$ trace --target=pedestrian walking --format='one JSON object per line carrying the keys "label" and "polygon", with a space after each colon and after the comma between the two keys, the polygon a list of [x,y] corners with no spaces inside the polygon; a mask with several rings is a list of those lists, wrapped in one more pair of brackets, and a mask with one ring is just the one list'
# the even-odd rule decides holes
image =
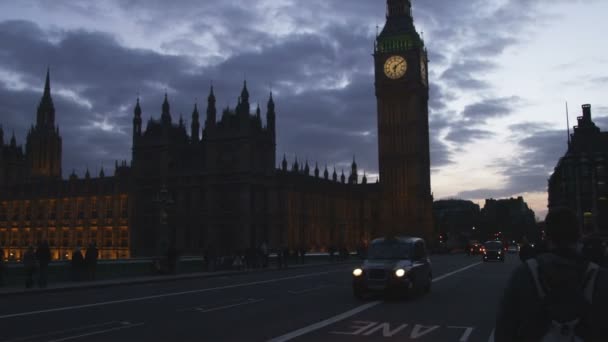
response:
{"label": "pedestrian walking", "polygon": [[495,336],[495,342],[536,341],[605,341],[608,334],[608,317],[604,312],[608,302],[608,271],[586,260],[576,250],[579,234],[577,217],[569,208],[557,208],[550,211],[546,219],[547,248],[546,252],[533,258],[522,264],[514,271],[507,285],[497,314]]}
{"label": "pedestrian walking", "polygon": [[82,279],[82,275],[84,266],[84,260],[80,247],[76,247],[73,252],[72,255],[71,264],[72,280],[75,281],[79,281]]}
{"label": "pedestrian walking", "polygon": [[40,288],[44,288],[47,286],[48,274],[48,267],[51,260],[51,254],[49,246],[46,240],[39,243],[36,252],[36,257],[38,261],[39,265],[38,285]]}
{"label": "pedestrian walking", "polygon": [[176,247],[172,246],[168,248],[167,254],[168,270],[170,274],[175,274],[177,269],[178,253]]}
{"label": "pedestrian walking", "polygon": [[33,285],[33,277],[35,273],[36,269],[36,257],[35,252],[33,246],[29,246],[25,253],[24,252],[23,261],[25,273],[25,287],[30,289]]}
{"label": "pedestrian walking", "polygon": [[532,258],[536,255],[534,247],[532,247],[527,238],[528,237],[524,237],[522,241],[522,245],[520,247],[519,256],[521,261],[524,262]]}
{"label": "pedestrian walking", "polygon": [[87,280],[94,281],[95,279],[96,269],[98,258],[99,253],[96,247],[95,243],[90,243],[86,251],[84,261],[86,269],[87,276]]}
{"label": "pedestrian walking", "polygon": [[267,242],[263,242],[260,247],[260,249],[262,260],[262,266],[263,268],[267,268],[268,267],[269,253],[268,247],[266,243]]}
{"label": "pedestrian walking", "polygon": [[4,285],[4,274],[5,270],[4,255],[4,250],[1,244],[0,246],[0,287],[3,287]]}

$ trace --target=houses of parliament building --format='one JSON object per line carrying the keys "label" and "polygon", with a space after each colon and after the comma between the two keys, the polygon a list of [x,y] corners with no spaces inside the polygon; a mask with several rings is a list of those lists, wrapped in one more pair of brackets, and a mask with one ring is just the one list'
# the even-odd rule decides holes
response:
{"label": "houses of parliament building", "polygon": [[43,95],[37,110],[36,122],[28,132],[25,147],[18,145],[13,135],[9,143],[0,128],[0,245],[4,246],[5,258],[19,259],[27,246],[48,240],[55,259],[65,258],[76,247],[96,242],[103,258],[122,258],[155,256],[171,245],[184,254],[200,254],[205,250],[219,254],[228,254],[265,243],[270,247],[323,251],[331,247],[351,249],[377,236],[389,234],[414,235],[430,238],[432,223],[432,200],[430,178],[427,53],[423,41],[415,29],[410,0],[387,0],[387,23],[377,38],[374,52],[378,126],[379,182],[369,184],[364,174],[361,178],[355,160],[348,175],[296,161],[291,165],[284,159],[276,161],[276,121],[280,119],[271,93],[265,109],[251,107],[247,83],[243,85],[237,106],[218,111],[213,88],[209,92],[204,112],[194,105],[190,127],[174,120],[167,95],[162,104],[160,117],[144,122],[142,105],[138,98],[133,110],[132,161],[116,163],[113,173],[90,175],[88,171],[82,179],[73,174],[67,179],[62,178],[62,140],[56,122],[56,112],[51,93],[51,81],[48,72]]}

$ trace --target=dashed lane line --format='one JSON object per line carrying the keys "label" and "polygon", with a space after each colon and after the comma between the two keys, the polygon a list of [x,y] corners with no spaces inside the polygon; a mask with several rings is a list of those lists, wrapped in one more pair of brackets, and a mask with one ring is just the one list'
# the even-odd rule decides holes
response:
{"label": "dashed lane line", "polygon": [[[375,301],[360,306],[338,315],[325,320],[300,329],[270,340],[267,342],[285,342],[321,329],[351,317],[376,306],[382,303],[382,301]],[[443,275],[433,279],[434,283],[442,280],[482,264],[482,262],[478,262]]]}
{"label": "dashed lane line", "polygon": [[312,273],[294,276],[273,279],[229,285],[218,287],[209,288],[170,293],[125,299],[87,304],[70,306],[18,313],[3,315],[0,316],[0,320],[4,319],[50,313],[75,310],[126,303],[143,301],[155,299],[195,294],[230,289],[266,284],[297,279],[310,278],[333,273],[343,272],[345,270],[341,269],[338,270]]}

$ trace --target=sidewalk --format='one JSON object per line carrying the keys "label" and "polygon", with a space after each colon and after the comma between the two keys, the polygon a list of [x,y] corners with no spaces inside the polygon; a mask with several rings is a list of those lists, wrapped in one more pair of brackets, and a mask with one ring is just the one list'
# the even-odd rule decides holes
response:
{"label": "sidewalk", "polygon": [[96,288],[103,288],[116,286],[133,285],[147,283],[153,283],[168,282],[180,280],[219,277],[233,275],[240,275],[252,273],[262,273],[276,271],[314,267],[336,265],[345,265],[358,262],[357,260],[350,260],[346,261],[310,263],[290,265],[287,269],[279,269],[272,267],[249,270],[236,270],[209,272],[204,272],[170,275],[145,276],[120,278],[120,279],[105,280],[82,282],[69,282],[51,283],[47,288],[33,288],[27,289],[23,287],[0,287],[0,297],[23,295],[48,293],[65,292],[72,290],[80,290]]}

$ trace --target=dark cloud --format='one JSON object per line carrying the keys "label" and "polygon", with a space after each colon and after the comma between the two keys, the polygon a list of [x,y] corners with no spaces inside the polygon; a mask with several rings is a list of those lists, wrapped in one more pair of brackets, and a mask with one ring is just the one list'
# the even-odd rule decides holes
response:
{"label": "dark cloud", "polygon": [[[383,3],[366,0],[350,0],[347,7],[342,0],[320,0],[279,2],[236,0],[228,2],[185,0],[169,4],[163,0],[112,0],[85,5],[69,0],[31,2],[46,12],[76,14],[96,22],[112,16],[125,17],[150,41],[150,49],[132,49],[119,37],[90,29],[41,28],[33,21],[20,20],[0,22],[0,72],[7,71],[25,86],[0,88],[1,120],[7,130],[15,129],[21,141],[33,119],[40,96],[46,65],[52,66],[52,81],[58,121],[64,140],[64,168],[81,170],[87,165],[112,165],[114,159],[129,159],[131,114],[136,94],[141,96],[145,119],[159,116],[163,93],[168,91],[174,120],[181,114],[188,120],[195,98],[203,105],[211,82],[215,85],[219,106],[235,105],[244,77],[248,80],[253,102],[265,104],[271,87],[275,91],[278,113],[278,154],[286,153],[329,164],[346,165],[356,153],[361,169],[377,170],[376,115],[371,54],[376,24],[382,24],[385,9]],[[491,98],[492,89],[483,77],[496,67],[490,60],[518,42],[518,34],[532,19],[540,3],[521,0],[507,2],[492,10],[484,0],[444,0],[421,2],[415,6],[416,23],[426,38],[430,58],[431,88],[431,157],[434,170],[448,165],[453,158],[449,143],[465,144],[473,140],[492,137],[483,127],[469,125],[468,119],[483,120],[509,114],[512,108],[508,98]],[[450,105],[461,91],[483,91],[489,99],[467,107],[462,118],[454,118]]]}
{"label": "dark cloud", "polygon": [[509,97],[495,98],[486,99],[470,105],[466,106],[463,112],[463,116],[464,118],[476,121],[483,121],[490,118],[503,117],[512,113],[514,109],[518,107],[519,103],[521,102],[521,98],[514,96]]}

